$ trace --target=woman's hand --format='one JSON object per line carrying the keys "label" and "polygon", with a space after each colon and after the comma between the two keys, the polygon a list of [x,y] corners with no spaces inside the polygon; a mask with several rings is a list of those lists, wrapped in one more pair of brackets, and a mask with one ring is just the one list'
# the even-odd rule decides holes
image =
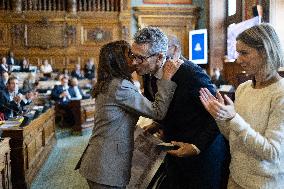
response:
{"label": "woman's hand", "polygon": [[226,106],[223,98],[219,92],[217,92],[217,98],[213,96],[207,88],[201,88],[200,93],[200,99],[206,110],[217,120],[222,120],[226,121],[230,120],[234,118],[236,114],[233,101],[226,95],[224,95],[224,97],[227,103],[227,105]]}
{"label": "woman's hand", "polygon": [[171,79],[175,73],[176,73],[180,66],[183,62],[182,60],[168,60],[165,63],[164,67],[163,65],[163,76],[162,78],[166,80],[171,80]]}

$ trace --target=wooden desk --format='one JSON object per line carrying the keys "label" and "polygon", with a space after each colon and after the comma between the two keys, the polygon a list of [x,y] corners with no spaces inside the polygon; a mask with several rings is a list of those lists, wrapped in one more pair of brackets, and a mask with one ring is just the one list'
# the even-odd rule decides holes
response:
{"label": "wooden desk", "polygon": [[[95,99],[87,99],[83,100],[73,100],[68,103],[67,108],[71,110],[72,114],[74,117],[74,124],[72,127],[74,135],[75,134],[83,134],[84,131],[88,129],[91,129],[94,125],[95,104],[95,103]],[[56,111],[59,111],[60,108],[56,108]],[[64,125],[64,121],[62,124],[66,127],[69,127],[66,125]],[[59,115],[59,113],[55,115]]]}
{"label": "wooden desk", "polygon": [[92,128],[94,125],[95,104],[95,100],[93,99],[87,99],[83,100],[74,100],[70,102],[68,106],[69,106],[73,114],[75,119],[75,123],[73,127],[73,133],[76,134],[81,134],[86,130]]}
{"label": "wooden desk", "polygon": [[12,188],[11,177],[10,157],[10,153],[9,138],[3,138],[5,139],[1,139],[0,144],[0,189],[3,189]]}
{"label": "wooden desk", "polygon": [[55,120],[54,109],[50,108],[44,113],[43,113],[37,118],[32,121],[26,126],[22,128],[16,127],[7,129],[3,129],[3,137],[10,137],[11,157],[12,184],[14,189],[22,189],[29,188],[34,178],[44,162],[48,156],[52,148],[56,141],[55,134]]}

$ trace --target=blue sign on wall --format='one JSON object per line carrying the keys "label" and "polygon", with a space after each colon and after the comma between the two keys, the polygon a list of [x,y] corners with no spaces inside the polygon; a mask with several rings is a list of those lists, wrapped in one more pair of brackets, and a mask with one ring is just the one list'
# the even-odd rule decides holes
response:
{"label": "blue sign on wall", "polygon": [[198,30],[190,31],[189,36],[189,59],[193,62],[197,64],[206,64],[207,62],[207,30],[205,29],[200,29],[202,30]]}
{"label": "blue sign on wall", "polygon": [[192,44],[194,48],[192,48],[192,58],[193,60],[200,59],[204,59],[204,34],[194,34],[196,35],[192,35]]}

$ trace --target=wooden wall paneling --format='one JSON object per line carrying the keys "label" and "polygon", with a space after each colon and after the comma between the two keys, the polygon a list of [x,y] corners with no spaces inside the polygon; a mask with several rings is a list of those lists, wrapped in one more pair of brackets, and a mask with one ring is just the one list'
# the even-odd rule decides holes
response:
{"label": "wooden wall paneling", "polygon": [[58,71],[62,71],[65,67],[66,69],[66,57],[63,56],[65,55],[58,55],[60,56],[55,56],[53,59],[54,63],[53,61],[53,68],[57,69]]}
{"label": "wooden wall paneling", "polygon": [[7,46],[8,44],[8,25],[6,24],[0,24],[0,46]]}
{"label": "wooden wall paneling", "polygon": [[65,47],[65,27],[62,25],[40,26],[42,25],[28,25],[27,28],[27,36],[25,44],[28,48],[35,47],[43,49],[48,49],[54,47],[61,48]]}
{"label": "wooden wall paneling", "polygon": [[104,44],[114,40],[118,38],[117,35],[115,37],[115,31],[112,26],[99,26],[97,25],[93,26],[87,25],[82,27],[82,44],[85,46],[96,46],[100,44]]}
{"label": "wooden wall paneling", "polygon": [[[5,12],[5,13],[0,12],[0,41],[1,39],[1,30],[3,34],[2,40],[3,42],[0,46],[0,55],[6,55],[9,49],[13,50],[16,58],[21,59],[25,57],[29,60],[32,65],[39,65],[42,60],[46,58],[51,59],[54,64],[54,68],[62,70],[65,66],[73,68],[72,64],[69,64],[68,60],[80,57],[85,62],[88,58],[93,57],[98,61],[98,56],[100,48],[104,44],[113,40],[125,39],[129,41],[130,21],[130,10],[126,10],[123,12],[89,12],[89,14],[85,12],[79,12],[75,15],[58,11],[59,12],[43,11],[28,11],[20,13]],[[106,35],[101,38],[100,32],[101,31]]]}
{"label": "wooden wall paneling", "polygon": [[26,30],[26,25],[22,23],[11,23],[10,26],[10,32],[11,42],[14,48],[20,48],[18,47],[22,48],[25,44],[26,32],[25,34]]}
{"label": "wooden wall paneling", "polygon": [[55,125],[54,120],[52,119],[47,122],[45,127],[44,128],[44,142],[43,146],[44,145],[48,144],[54,135]]}
{"label": "wooden wall paneling", "polygon": [[42,151],[43,143],[43,128],[41,128],[36,135],[35,139],[36,147],[36,152],[40,152],[41,149]]}
{"label": "wooden wall paneling", "polygon": [[11,174],[10,157],[10,147],[9,142],[10,138],[1,138],[0,143],[0,189],[7,189],[12,188],[11,178]]}
{"label": "wooden wall paneling", "polygon": [[[138,28],[142,28],[146,26],[155,26],[160,28],[167,34],[172,34],[176,35],[181,40],[183,52],[181,53],[187,57],[189,53],[188,50],[188,35],[189,31],[194,30],[196,27],[198,21],[200,9],[196,6],[184,7],[158,7],[134,7],[134,14],[138,24]],[[159,10],[159,12],[156,11]]]}
{"label": "wooden wall paneling", "polygon": [[81,65],[81,58],[78,56],[70,56],[66,58],[66,65],[65,67],[69,70],[74,70],[75,66],[75,64],[80,63]]}
{"label": "wooden wall paneling", "polygon": [[270,9],[271,1],[273,4],[273,1],[278,2],[281,4],[281,1],[284,2],[281,0],[277,0],[279,1],[271,0],[243,0],[243,3],[244,7],[242,13],[243,11],[243,20],[247,20],[248,19],[253,18],[253,12],[252,8],[257,5],[261,5],[262,9],[262,20],[265,22],[269,22],[270,18],[271,11],[269,11]]}
{"label": "wooden wall paneling", "polygon": [[[29,1],[22,1],[22,12],[6,11],[0,11],[0,43],[0,55],[6,55],[9,49],[13,50],[16,58],[21,59],[25,57],[29,60],[32,65],[39,65],[42,60],[46,58],[52,60],[53,67],[60,70],[65,67],[74,68],[70,61],[73,60],[78,60],[85,63],[88,58],[93,57],[98,61],[98,56],[101,46],[110,41],[124,39],[129,41],[130,37],[130,21],[131,17],[130,10],[130,0],[109,1],[109,11],[97,11],[98,8],[102,7],[102,1],[86,1],[87,11],[83,10],[84,6],[79,12],[79,3],[84,1],[67,0],[68,9],[65,9],[63,1],[57,1],[51,0],[51,4],[44,1],[36,5],[38,10],[28,11]],[[78,3],[75,10],[73,10],[74,2]],[[93,10],[90,6],[96,7]]]}
{"label": "wooden wall paneling", "polygon": [[243,70],[240,65],[235,62],[225,62],[223,65],[223,69],[224,77],[229,83],[230,84],[234,86],[236,89],[239,84],[237,76],[238,74],[242,73]]}

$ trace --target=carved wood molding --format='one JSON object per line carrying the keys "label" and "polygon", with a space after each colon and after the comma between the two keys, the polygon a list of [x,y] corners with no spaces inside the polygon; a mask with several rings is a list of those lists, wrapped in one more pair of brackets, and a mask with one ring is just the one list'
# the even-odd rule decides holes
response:
{"label": "carved wood molding", "polygon": [[[161,26],[159,25],[174,26],[184,25],[187,26],[191,25],[191,28],[195,28],[195,26],[199,17],[199,8],[195,6],[191,6],[189,7],[139,7],[135,7],[133,8],[135,12],[134,16],[138,22],[138,28],[143,27],[147,25],[154,25]],[[187,22],[189,21],[190,23]]]}
{"label": "carved wood molding", "polygon": [[81,36],[82,40],[82,44],[85,45],[97,46],[99,44],[103,44],[112,41],[114,37],[113,36],[114,33],[113,28],[109,27],[99,26],[92,26],[88,25],[90,26],[83,26],[81,30],[82,31]]}
{"label": "carved wood molding", "polygon": [[75,62],[85,63],[88,58],[94,57],[97,63],[100,47],[104,44],[113,40],[118,40],[122,39],[129,40],[130,32],[130,22],[131,18],[130,9],[130,0],[122,0],[121,3],[125,4],[124,9],[120,12],[102,11],[98,12],[94,11],[77,11],[76,15],[71,12],[57,11],[24,11],[19,13],[12,11],[0,11],[0,56],[6,55],[8,50],[12,49],[17,59],[21,60],[23,57],[27,58],[32,65],[39,65],[42,59],[49,59],[53,65],[54,69],[60,69],[67,67],[73,69]]}
{"label": "carved wood molding", "polygon": [[49,24],[51,25],[32,24],[28,24],[26,27],[25,42],[25,46],[29,48],[33,47],[37,47],[41,49],[48,49],[54,47],[63,47],[61,48],[66,47],[64,37],[65,39],[65,29],[64,25],[57,25]]}
{"label": "carved wood molding", "polygon": [[7,25],[2,25],[1,23],[0,28],[0,45],[2,46],[6,46],[8,42],[8,29]]}
{"label": "carved wood molding", "polygon": [[112,33],[111,31],[100,28],[93,28],[95,29],[91,29],[87,31],[87,40],[89,41],[98,42],[102,42],[107,41],[112,39]]}
{"label": "carved wood molding", "polygon": [[14,24],[16,25],[12,25],[11,30],[11,34],[12,44],[15,46],[23,46],[24,44],[24,37],[22,36],[25,36],[25,25],[23,24]]}

